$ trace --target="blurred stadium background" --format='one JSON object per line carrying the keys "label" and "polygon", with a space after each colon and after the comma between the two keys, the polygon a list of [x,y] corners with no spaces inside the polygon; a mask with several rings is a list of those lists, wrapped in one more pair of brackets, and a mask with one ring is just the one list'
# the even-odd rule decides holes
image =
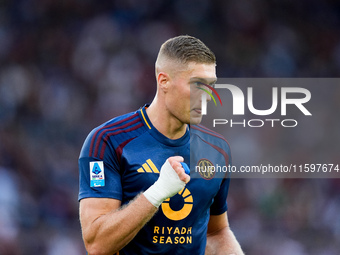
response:
{"label": "blurred stadium background", "polygon": [[[136,109],[152,100],[155,90],[154,63],[160,44],[170,37],[182,34],[188,34],[198,37],[214,51],[218,59],[217,73],[218,77],[340,77],[340,2],[335,0],[252,0],[212,0],[180,0],[174,1],[128,0],[106,1],[80,0],[0,0],[0,255],[64,254],[71,255],[85,254],[82,241],[78,216],[78,174],[77,161],[80,149],[86,136],[91,129],[112,117]],[[340,255],[340,183],[338,179],[234,179],[231,184],[229,196],[229,214],[232,228],[247,254],[254,255],[311,255]],[[232,137],[238,146],[252,136],[252,148],[270,152],[271,142],[263,143],[258,141],[271,139],[261,132],[261,137],[248,133],[246,137]],[[330,102],[333,108],[340,109],[338,98],[334,96]],[[280,150],[290,150],[292,146],[283,142]],[[334,87],[330,94],[340,96],[339,87]],[[339,135],[330,124],[333,135]],[[278,141],[284,141],[285,137],[278,137]],[[324,130],[326,138],[329,130]]]}

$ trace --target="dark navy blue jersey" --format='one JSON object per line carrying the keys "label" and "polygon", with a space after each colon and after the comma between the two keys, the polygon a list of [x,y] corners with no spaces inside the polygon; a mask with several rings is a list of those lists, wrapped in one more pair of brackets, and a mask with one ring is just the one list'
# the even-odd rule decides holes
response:
{"label": "dark navy blue jersey", "polygon": [[210,215],[219,215],[227,211],[227,197],[230,179],[225,177],[225,172],[217,172],[215,167],[231,165],[231,157],[229,145],[222,136],[200,125],[190,126],[184,136],[176,140],[172,140],[166,137],[154,128],[147,115],[145,107],[137,111],[115,118],[94,129],[87,138],[82,148],[79,160],[80,179],[79,200],[91,197],[119,199],[125,205],[139,194],[147,189],[158,179],[160,170],[166,159],[172,156],[180,155],[189,166],[191,171],[191,180],[179,193],[163,202],[154,217],[143,227],[132,241],[121,250],[119,254],[190,254],[205,254],[207,227]]}

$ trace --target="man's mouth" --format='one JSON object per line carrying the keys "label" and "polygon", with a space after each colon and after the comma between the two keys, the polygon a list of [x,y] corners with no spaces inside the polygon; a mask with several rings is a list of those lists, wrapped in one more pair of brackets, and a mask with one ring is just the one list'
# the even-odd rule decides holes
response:
{"label": "man's mouth", "polygon": [[201,109],[199,108],[195,108],[193,109],[195,113],[196,111],[197,114],[201,114]]}

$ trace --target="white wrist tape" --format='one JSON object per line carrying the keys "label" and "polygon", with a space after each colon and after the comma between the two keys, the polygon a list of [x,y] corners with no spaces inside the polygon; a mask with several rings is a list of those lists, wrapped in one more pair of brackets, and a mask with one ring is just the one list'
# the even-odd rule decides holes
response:
{"label": "white wrist tape", "polygon": [[162,202],[166,199],[173,196],[185,187],[185,182],[181,181],[175,171],[167,160],[166,160],[161,169],[159,179],[143,193],[146,198],[156,207],[159,207]]}

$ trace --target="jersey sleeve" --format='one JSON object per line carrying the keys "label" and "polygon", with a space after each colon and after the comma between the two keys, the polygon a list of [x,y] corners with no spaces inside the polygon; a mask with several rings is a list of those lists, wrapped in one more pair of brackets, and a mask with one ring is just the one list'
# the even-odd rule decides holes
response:
{"label": "jersey sleeve", "polygon": [[[210,214],[213,215],[219,215],[227,211],[228,210],[227,199],[228,194],[229,190],[230,180],[230,173],[227,173],[227,174],[223,179],[219,190],[214,199],[214,201],[210,208]],[[225,165],[229,165],[232,166],[232,159],[230,147],[228,143],[226,142],[223,147],[225,152],[225,153],[229,156],[225,157]]]}
{"label": "jersey sleeve", "polygon": [[227,203],[227,199],[230,181],[230,178],[225,178],[227,179],[223,179],[219,190],[214,199],[214,201],[210,208],[210,214],[213,215],[219,215],[227,211],[228,208]]}
{"label": "jersey sleeve", "polygon": [[79,189],[78,200],[91,197],[100,198],[110,198],[122,200],[122,190],[120,169],[117,157],[114,149],[106,144],[102,155],[93,152],[95,149],[96,142],[100,145],[108,141],[96,141],[94,138],[94,131],[89,134],[82,147],[78,163],[79,165]]}

